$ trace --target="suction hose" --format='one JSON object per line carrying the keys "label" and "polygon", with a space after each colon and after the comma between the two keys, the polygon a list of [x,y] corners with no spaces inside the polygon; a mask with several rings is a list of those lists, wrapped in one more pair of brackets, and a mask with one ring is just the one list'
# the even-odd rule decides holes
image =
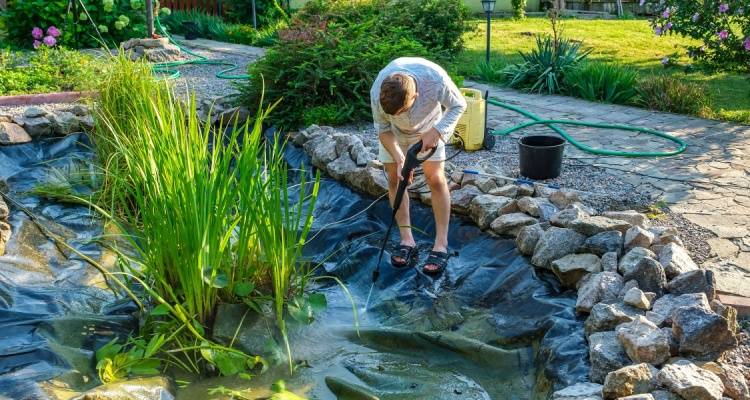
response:
{"label": "suction hose", "polygon": [[[685,151],[687,147],[687,143],[681,139],[663,132],[646,128],[625,125],[613,124],[608,124],[571,120],[555,120],[543,119],[527,110],[505,103],[493,98],[488,98],[487,102],[492,105],[504,108],[518,113],[532,120],[532,121],[514,126],[504,130],[499,130],[491,131],[490,134],[500,136],[505,136],[522,129],[536,125],[545,125],[564,138],[575,147],[585,152],[598,155],[615,156],[636,158],[641,157],[664,157],[677,155]],[[557,125],[568,125],[589,127],[614,130],[620,130],[643,133],[672,141],[678,145],[678,148],[674,150],[661,152],[632,152],[601,149],[593,148],[577,141]]]}

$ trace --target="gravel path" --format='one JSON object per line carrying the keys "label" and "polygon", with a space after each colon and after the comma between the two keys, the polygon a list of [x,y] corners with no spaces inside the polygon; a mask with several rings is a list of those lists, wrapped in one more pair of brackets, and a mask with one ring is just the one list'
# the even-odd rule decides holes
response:
{"label": "gravel path", "polygon": [[[190,91],[195,93],[199,100],[208,99],[230,95],[237,92],[236,85],[243,82],[242,80],[221,79],[216,77],[216,73],[231,67],[226,65],[189,64],[175,68],[181,72],[181,77],[173,82],[178,94],[184,95]],[[229,75],[242,75],[247,74],[247,66],[256,60],[253,58],[244,56],[194,49],[192,51],[209,59],[236,64],[240,67]]]}

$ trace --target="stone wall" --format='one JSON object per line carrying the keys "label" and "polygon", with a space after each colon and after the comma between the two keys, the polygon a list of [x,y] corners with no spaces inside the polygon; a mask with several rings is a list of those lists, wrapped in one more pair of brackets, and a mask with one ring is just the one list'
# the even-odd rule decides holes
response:
{"label": "stone wall", "polygon": [[[590,381],[557,391],[552,398],[559,400],[588,399],[615,399],[635,395],[643,399],[720,399],[724,396],[734,399],[750,399],[746,380],[750,367],[730,362],[722,356],[737,347],[740,337],[736,310],[716,300],[715,280],[712,272],[699,268],[686,251],[677,231],[651,226],[646,216],[633,210],[619,211],[597,210],[589,206],[584,195],[575,191],[551,189],[544,185],[518,185],[504,178],[483,173],[466,174],[447,163],[453,213],[465,216],[493,235],[515,237],[519,252],[527,256],[534,267],[552,272],[565,287],[577,290],[576,311],[586,319],[585,328],[591,362]],[[314,166],[361,192],[375,196],[385,194],[387,182],[381,165],[374,159],[377,151],[372,144],[366,145],[359,136],[313,125],[303,131],[290,133],[289,139],[308,153]],[[411,196],[430,205],[429,192]]]}

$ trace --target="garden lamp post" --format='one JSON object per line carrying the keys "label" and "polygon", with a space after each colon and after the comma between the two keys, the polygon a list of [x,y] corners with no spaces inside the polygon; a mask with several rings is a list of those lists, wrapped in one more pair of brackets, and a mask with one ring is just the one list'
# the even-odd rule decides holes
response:
{"label": "garden lamp post", "polygon": [[482,6],[487,18],[487,29],[486,36],[487,34],[486,43],[486,63],[489,64],[490,60],[490,51],[491,21],[491,17],[495,7],[496,0],[481,0]]}
{"label": "garden lamp post", "polygon": [[145,0],[146,12],[146,19],[147,37],[152,38],[154,34],[154,23],[153,4],[153,0]]}

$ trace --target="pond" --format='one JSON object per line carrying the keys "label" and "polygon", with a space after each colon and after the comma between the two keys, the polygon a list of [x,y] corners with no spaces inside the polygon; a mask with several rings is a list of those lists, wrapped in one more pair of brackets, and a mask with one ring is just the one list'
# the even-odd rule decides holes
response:
{"label": "pond", "polygon": [[[538,272],[516,251],[514,241],[490,236],[465,219],[451,219],[451,249],[457,252],[444,275],[435,281],[414,269],[395,270],[384,262],[368,311],[362,312],[382,238],[390,218],[390,209],[385,201],[362,196],[332,180],[324,178],[315,210],[316,221],[304,254],[316,264],[321,263],[317,276],[336,276],[346,284],[359,309],[359,328],[355,325],[351,302],[335,282],[321,278],[317,284],[328,300],[328,308],[310,325],[292,325],[290,335],[293,355],[299,366],[291,377],[283,364],[249,381],[229,378],[214,378],[191,384],[178,392],[178,398],[206,399],[206,390],[219,385],[248,391],[250,398],[263,397],[274,380],[285,379],[288,389],[314,399],[359,398],[402,399],[544,399],[551,388],[586,380],[589,368],[582,320],[575,318],[575,293],[562,290],[553,275]],[[0,338],[0,394],[13,398],[57,398],[49,393],[82,391],[96,384],[92,358],[94,349],[137,325],[130,315],[134,305],[112,297],[99,273],[74,255],[67,258],[31,224],[27,216],[14,207],[11,218],[14,233],[5,256],[0,257],[0,324],[8,329]],[[86,138],[73,135],[64,139],[0,148],[0,180],[7,180],[10,191],[81,252],[97,260],[113,260],[113,256],[88,240],[103,231],[86,208],[52,203],[23,193],[37,184],[54,178],[49,169],[53,166],[63,170],[90,158]],[[265,322],[251,318],[244,322],[235,344],[247,350],[268,351],[264,338]],[[412,205],[412,218],[423,255],[429,250],[433,226],[431,210],[419,205]],[[230,341],[245,311],[236,306],[224,306],[216,320],[214,336]],[[292,167],[310,164],[302,150],[289,146],[286,158]]]}

